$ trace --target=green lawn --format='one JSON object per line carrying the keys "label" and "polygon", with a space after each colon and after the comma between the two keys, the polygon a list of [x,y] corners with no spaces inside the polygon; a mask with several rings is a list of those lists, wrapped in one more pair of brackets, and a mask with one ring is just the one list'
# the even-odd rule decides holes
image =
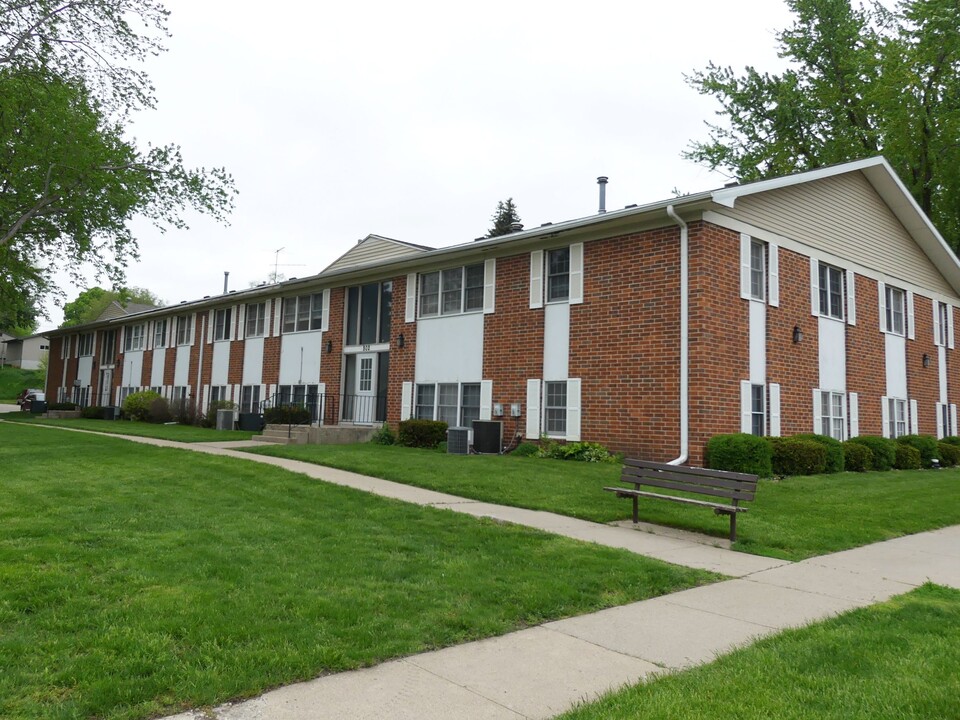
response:
{"label": "green lawn", "polygon": [[957,718],[960,711],[960,591],[929,585],[881,604],[858,610],[819,624],[773,636],[702,667],[651,681],[613,694],[562,716],[563,720],[697,720],[720,718],[750,720],[944,720]]}
{"label": "green lawn", "polygon": [[240,440],[248,440],[257,433],[246,431],[220,431],[213,428],[206,428],[177,424],[169,425],[121,420],[114,421],[78,418],[74,419],[50,419],[24,412],[0,414],[0,420],[5,420],[42,425],[47,425],[114,434],[154,438],[190,443],[199,442],[220,442]]}
{"label": "green lawn", "polygon": [[380,498],[257,463],[13,423],[0,424],[0,718],[144,718],[254,695],[271,687],[591,611],[711,581],[718,577],[528,529]]}
{"label": "green lawn", "polygon": [[[892,471],[880,473],[848,473],[761,481],[756,499],[739,519],[736,550],[792,560],[813,556],[960,523],[960,468],[935,471]],[[505,456],[463,456],[392,446],[364,444],[347,446],[271,446],[250,451],[299,459],[484,501],[554,512],[604,523],[629,518],[631,503],[601,489],[617,483],[620,466]],[[700,508],[662,501],[641,502],[641,520],[723,537],[728,535],[729,520]]]}
{"label": "green lawn", "polygon": [[26,388],[45,388],[45,370],[24,370],[10,366],[0,367],[0,404],[13,404],[17,396]]}

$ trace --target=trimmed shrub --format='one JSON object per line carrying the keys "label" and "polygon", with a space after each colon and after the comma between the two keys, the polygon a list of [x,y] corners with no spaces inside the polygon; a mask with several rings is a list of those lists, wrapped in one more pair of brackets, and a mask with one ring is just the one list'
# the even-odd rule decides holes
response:
{"label": "trimmed shrub", "polygon": [[153,401],[150,405],[149,414],[150,422],[157,423],[167,423],[173,421],[173,416],[166,398],[160,397]]}
{"label": "trimmed shrub", "polygon": [[266,409],[264,413],[264,420],[266,424],[292,424],[296,425],[309,423],[311,419],[310,412],[304,407],[297,405],[283,405]]}
{"label": "trimmed shrub", "polygon": [[161,397],[157,392],[150,390],[137,392],[132,393],[125,398],[122,405],[122,411],[125,418],[130,420],[139,421],[149,421],[150,406],[153,402]]}
{"label": "trimmed shrub", "polygon": [[905,443],[896,443],[895,458],[895,463],[894,468],[902,470],[914,470],[921,468],[921,453],[917,448]]}
{"label": "trimmed shrub", "polygon": [[844,471],[844,450],[841,442],[829,436],[810,433],[812,434],[801,434],[792,436],[792,437],[805,440],[810,440],[823,445],[826,450],[826,464],[823,472],[828,473],[838,473]]}
{"label": "trimmed shrub", "polygon": [[939,452],[937,439],[929,435],[905,435],[897,438],[896,442],[908,445],[918,450],[920,454],[921,467],[930,468],[934,459],[939,460]]}
{"label": "trimmed shrub", "polygon": [[844,466],[847,471],[864,472],[872,469],[873,457],[873,453],[867,445],[850,441],[845,441],[842,445],[844,456]]}
{"label": "trimmed shrub", "polygon": [[954,444],[943,442],[938,443],[939,454],[940,454],[941,465],[945,467],[953,467],[960,464],[960,446]]}
{"label": "trimmed shrub", "polygon": [[77,409],[77,405],[72,402],[63,402],[61,403],[56,403],[48,404],[48,410],[65,411],[72,411]]}
{"label": "trimmed shrub", "polygon": [[705,459],[706,468],[754,474],[764,478],[772,475],[772,447],[764,438],[744,433],[714,435],[707,443]]}
{"label": "trimmed shrub", "polygon": [[81,409],[81,417],[88,419],[103,419],[104,409],[102,406],[89,406]]}
{"label": "trimmed shrub", "polygon": [[610,453],[603,445],[593,442],[580,441],[563,444],[543,438],[539,449],[536,453],[537,457],[588,462],[618,463],[622,459],[618,456]]}
{"label": "trimmed shrub", "polygon": [[384,424],[375,431],[371,439],[371,443],[382,445],[394,445],[396,442],[396,435],[388,424]]}
{"label": "trimmed shrub", "polygon": [[897,444],[892,440],[883,437],[869,436],[863,436],[852,438],[847,442],[860,444],[864,445],[870,449],[872,453],[872,469],[878,471],[884,471],[892,469],[896,460],[896,450]]}
{"label": "trimmed shrub", "polygon": [[528,442],[522,442],[510,453],[513,455],[524,457],[530,457],[535,456],[539,453],[539,448],[536,444]]}
{"label": "trimmed shrub", "polygon": [[418,419],[412,419],[399,422],[398,443],[403,446],[421,448],[437,448],[441,443],[446,441],[446,433],[448,426],[447,422]]}
{"label": "trimmed shrub", "polygon": [[772,451],[772,467],[774,475],[781,476],[812,475],[824,472],[827,464],[827,448],[822,444],[813,440],[794,437],[768,438]]}
{"label": "trimmed shrub", "polygon": [[940,442],[956,446],[960,446],[960,437],[956,436],[950,436],[943,438]]}

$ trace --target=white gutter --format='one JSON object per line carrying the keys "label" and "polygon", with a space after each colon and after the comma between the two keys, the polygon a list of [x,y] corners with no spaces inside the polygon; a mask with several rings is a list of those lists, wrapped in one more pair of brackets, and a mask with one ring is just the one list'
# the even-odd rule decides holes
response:
{"label": "white gutter", "polygon": [[680,386],[680,455],[667,464],[680,465],[689,459],[689,331],[688,327],[689,311],[689,288],[688,257],[689,249],[688,226],[674,210],[672,203],[666,207],[666,214],[680,226]]}

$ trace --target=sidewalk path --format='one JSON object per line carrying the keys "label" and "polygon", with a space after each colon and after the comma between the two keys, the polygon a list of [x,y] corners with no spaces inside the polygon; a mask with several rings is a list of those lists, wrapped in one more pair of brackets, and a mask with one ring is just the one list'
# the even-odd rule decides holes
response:
{"label": "sidewalk path", "polygon": [[487,504],[301,462],[235,452],[222,443],[190,444],[124,436],[133,441],[234,457],[279,466],[323,480],[411,502],[505,520],[686,565],[717,570],[736,579],[539,626],[501,636],[387,662],[372,668],[326,676],[278,689],[248,701],[174,715],[167,720],[330,720],[532,719],[549,718],[615,687],[713,660],[719,654],[786,628],[801,626],[903,593],[928,581],[960,588],[960,525],[792,563],[746,555],[676,537],[665,537],[538,512]]}

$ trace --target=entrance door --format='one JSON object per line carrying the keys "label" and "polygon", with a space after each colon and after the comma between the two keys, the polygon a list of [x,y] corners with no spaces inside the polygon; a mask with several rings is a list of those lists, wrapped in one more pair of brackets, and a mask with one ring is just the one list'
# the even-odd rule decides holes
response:
{"label": "entrance door", "polygon": [[357,355],[357,364],[355,397],[355,423],[373,423],[376,416],[376,384],[375,379],[376,353],[366,353]]}
{"label": "entrance door", "polygon": [[100,370],[100,399],[98,404],[101,406],[110,406],[113,404],[111,400],[113,368],[109,368]]}

